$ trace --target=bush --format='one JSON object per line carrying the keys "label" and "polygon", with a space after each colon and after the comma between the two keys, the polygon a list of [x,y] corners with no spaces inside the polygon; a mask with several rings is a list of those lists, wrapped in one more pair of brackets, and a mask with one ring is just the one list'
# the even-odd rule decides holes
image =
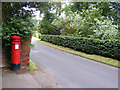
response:
{"label": "bush", "polygon": [[96,54],[104,56],[109,57],[120,60],[120,41],[116,40],[102,40],[89,38],[83,37],[73,37],[67,36],[51,35],[41,35],[40,38],[43,42],[44,41],[49,42],[54,44],[59,45],[66,47],[72,48],[73,49],[82,51],[88,53],[92,54]]}
{"label": "bush", "polygon": [[27,17],[23,19],[24,18],[17,17],[13,16],[15,17],[10,18],[11,21],[7,23],[3,22],[2,25],[2,37],[3,43],[2,41],[3,47],[5,45],[6,46],[10,45],[10,41],[9,40],[11,35],[17,34],[15,35],[23,37],[22,41],[24,38],[28,38],[32,35],[32,31],[34,26],[32,22],[31,17]]}
{"label": "bush", "polygon": [[102,12],[99,8],[95,8],[95,6],[94,5],[90,5],[88,9],[86,10],[81,11],[83,12],[74,12],[70,11],[68,15],[64,16],[64,19],[63,17],[59,17],[52,22],[52,24],[56,26],[61,31],[61,35],[71,35],[77,37],[81,37],[79,36],[86,37],[93,37],[97,39],[103,39],[101,40],[110,39],[118,39],[118,24],[114,25],[113,26],[113,21],[112,21],[108,18],[106,18],[100,14],[102,14]]}

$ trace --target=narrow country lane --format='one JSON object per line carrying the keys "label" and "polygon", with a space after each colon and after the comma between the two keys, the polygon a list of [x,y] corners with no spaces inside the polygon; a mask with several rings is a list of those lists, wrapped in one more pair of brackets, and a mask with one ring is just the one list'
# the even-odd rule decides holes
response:
{"label": "narrow country lane", "polygon": [[60,85],[65,88],[118,88],[118,69],[113,67],[98,63],[92,61],[75,55],[63,51],[44,45],[41,44],[35,41],[38,39],[32,38],[32,44],[34,44],[34,48],[32,48],[31,53],[31,59],[44,71],[51,74]]}

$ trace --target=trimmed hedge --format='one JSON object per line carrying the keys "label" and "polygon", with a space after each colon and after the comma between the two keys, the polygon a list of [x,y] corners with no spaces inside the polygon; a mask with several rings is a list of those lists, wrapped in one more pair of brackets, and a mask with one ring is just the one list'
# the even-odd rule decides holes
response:
{"label": "trimmed hedge", "polygon": [[92,54],[96,54],[104,56],[109,57],[120,60],[120,41],[116,40],[104,40],[94,39],[83,37],[78,37],[80,38],[76,37],[65,36],[51,35],[42,35],[38,37],[43,41],[49,42],[54,44],[62,46],[71,48],[73,49],[82,51],[88,53]]}

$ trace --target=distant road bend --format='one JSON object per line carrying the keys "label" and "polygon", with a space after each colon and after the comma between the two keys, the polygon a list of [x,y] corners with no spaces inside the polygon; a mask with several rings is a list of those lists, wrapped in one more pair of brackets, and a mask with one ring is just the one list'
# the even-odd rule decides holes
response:
{"label": "distant road bend", "polygon": [[62,51],[56,49],[45,45],[43,45],[35,41],[38,39],[32,38],[32,44],[34,44],[34,48],[32,48],[31,53],[31,59],[38,65],[39,65],[42,70],[46,72],[51,74],[56,80],[58,82],[65,88],[118,88],[118,69],[113,67],[98,63],[92,61],[75,55]]}

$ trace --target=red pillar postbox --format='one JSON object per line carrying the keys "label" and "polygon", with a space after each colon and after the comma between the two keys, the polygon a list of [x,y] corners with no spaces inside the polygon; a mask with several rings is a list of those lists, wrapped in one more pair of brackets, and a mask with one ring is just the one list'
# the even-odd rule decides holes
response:
{"label": "red pillar postbox", "polygon": [[9,39],[12,39],[11,44],[11,70],[16,71],[20,69],[20,45],[21,45],[20,41],[22,38],[22,37],[14,35],[9,37],[11,38]]}

